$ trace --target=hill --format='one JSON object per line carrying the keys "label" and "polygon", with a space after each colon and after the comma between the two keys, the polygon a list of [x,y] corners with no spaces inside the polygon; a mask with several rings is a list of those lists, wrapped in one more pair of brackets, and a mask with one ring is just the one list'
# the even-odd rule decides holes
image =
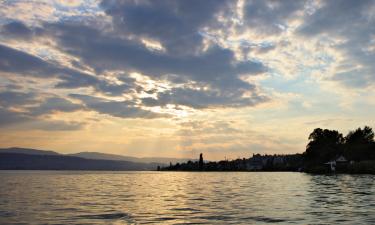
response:
{"label": "hill", "polygon": [[26,148],[13,147],[9,148],[0,148],[0,153],[13,153],[24,154],[41,155],[59,155],[59,153],[53,151],[47,150],[41,150]]}
{"label": "hill", "polygon": [[69,154],[62,154],[54,151],[48,150],[43,150],[27,148],[12,147],[10,148],[0,148],[0,153],[17,153],[21,154],[42,155],[63,155],[70,156],[79,157],[87,159],[112,160],[121,161],[126,161],[142,163],[150,163],[167,164],[171,163],[174,164],[179,163],[183,163],[189,161],[197,161],[196,159],[182,158],[155,157],[141,157],[143,158],[136,157],[105,153],[95,152],[81,152]]}
{"label": "hill", "polygon": [[152,163],[139,163],[127,161],[107,160],[101,160],[87,159],[78,157],[61,155],[24,154],[20,153],[8,153],[2,152],[0,155],[0,169],[5,170],[108,170],[113,171],[136,170],[156,170],[160,164]]}
{"label": "hill", "polygon": [[159,166],[163,167],[171,163],[175,164],[190,161],[188,160],[195,161],[195,160],[190,159],[155,157],[149,157],[141,158],[95,152],[81,152],[73,154],[61,154],[57,152],[49,150],[42,150],[26,148],[13,147],[11,148],[4,148],[0,149],[0,169],[38,169],[42,170],[46,169],[61,170],[71,170],[75,169],[80,170],[155,170]]}
{"label": "hill", "polygon": [[89,159],[93,159],[114,160],[120,160],[136,162],[143,163],[154,163],[169,164],[170,162],[174,164],[186,162],[190,160],[193,161],[197,161],[193,159],[183,158],[178,158],[158,157],[144,157],[142,158],[127,156],[112,154],[103,153],[95,152],[78,152],[80,153],[69,154],[69,156],[75,156],[84,158]]}

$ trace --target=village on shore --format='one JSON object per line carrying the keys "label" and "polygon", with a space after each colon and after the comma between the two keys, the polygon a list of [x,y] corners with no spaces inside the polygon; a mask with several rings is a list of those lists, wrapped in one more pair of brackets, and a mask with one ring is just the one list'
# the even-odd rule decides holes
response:
{"label": "village on shore", "polygon": [[185,163],[181,163],[171,164],[167,167],[158,168],[158,170],[165,171],[289,171],[313,173],[358,173],[375,174],[375,148],[374,133],[371,127],[365,126],[363,129],[361,128],[349,132],[345,137],[336,130],[332,130],[317,128],[309,135],[309,142],[306,147],[306,152],[296,154],[274,155],[269,155],[253,154],[252,157],[232,160],[224,160],[216,162],[204,161],[202,153],[198,161],[189,161]]}
{"label": "village on shore", "polygon": [[192,171],[201,171],[199,170],[208,171],[299,171],[302,165],[301,162],[302,154],[286,155],[265,155],[255,154],[251,157],[247,158],[231,160],[224,160],[216,162],[204,162],[202,153],[199,161],[189,161],[185,163],[170,164],[170,167],[161,168],[161,170]]}

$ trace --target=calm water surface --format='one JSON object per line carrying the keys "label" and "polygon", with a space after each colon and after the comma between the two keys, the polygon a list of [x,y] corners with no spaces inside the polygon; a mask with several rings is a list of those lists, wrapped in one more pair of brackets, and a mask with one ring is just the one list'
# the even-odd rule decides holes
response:
{"label": "calm water surface", "polygon": [[375,224],[375,175],[358,175],[316,176],[300,173],[248,173],[244,172],[234,173],[155,172],[62,172],[40,171],[0,171],[0,224],[145,224],[149,223],[164,224],[187,224],[191,223],[212,224],[260,224],[264,223],[301,224]]}

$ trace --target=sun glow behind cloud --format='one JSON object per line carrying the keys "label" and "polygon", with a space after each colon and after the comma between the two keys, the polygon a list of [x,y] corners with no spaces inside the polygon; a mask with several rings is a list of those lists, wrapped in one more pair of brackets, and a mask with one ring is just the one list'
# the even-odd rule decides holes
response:
{"label": "sun glow behind cloud", "polygon": [[80,150],[105,152],[139,156],[177,156],[192,157],[203,151],[209,159],[244,157],[256,152],[267,153],[304,152],[307,135],[316,127],[338,128],[343,132],[374,121],[375,51],[375,7],[372,1],[223,1],[219,3],[215,1],[90,1],[2,1],[0,9],[0,142],[3,147],[16,146],[55,149],[64,152],[74,152]]}

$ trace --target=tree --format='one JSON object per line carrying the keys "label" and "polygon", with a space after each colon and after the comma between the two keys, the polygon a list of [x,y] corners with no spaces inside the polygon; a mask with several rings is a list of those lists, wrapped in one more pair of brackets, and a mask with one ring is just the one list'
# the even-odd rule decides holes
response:
{"label": "tree", "polygon": [[359,161],[375,159],[375,150],[374,133],[371,127],[365,126],[363,129],[359,128],[354,131],[351,131],[346,135],[345,140],[345,155],[348,159],[356,161]]}
{"label": "tree", "polygon": [[374,133],[371,127],[365,126],[363,129],[359,128],[354,131],[350,131],[345,138],[345,142],[348,144],[367,144],[374,143]]}
{"label": "tree", "polygon": [[342,153],[342,146],[344,142],[344,139],[342,134],[335,130],[330,130],[326,129],[316,128],[309,136],[309,142],[306,148],[305,157],[306,161],[315,164],[319,164],[330,160],[337,155]]}

